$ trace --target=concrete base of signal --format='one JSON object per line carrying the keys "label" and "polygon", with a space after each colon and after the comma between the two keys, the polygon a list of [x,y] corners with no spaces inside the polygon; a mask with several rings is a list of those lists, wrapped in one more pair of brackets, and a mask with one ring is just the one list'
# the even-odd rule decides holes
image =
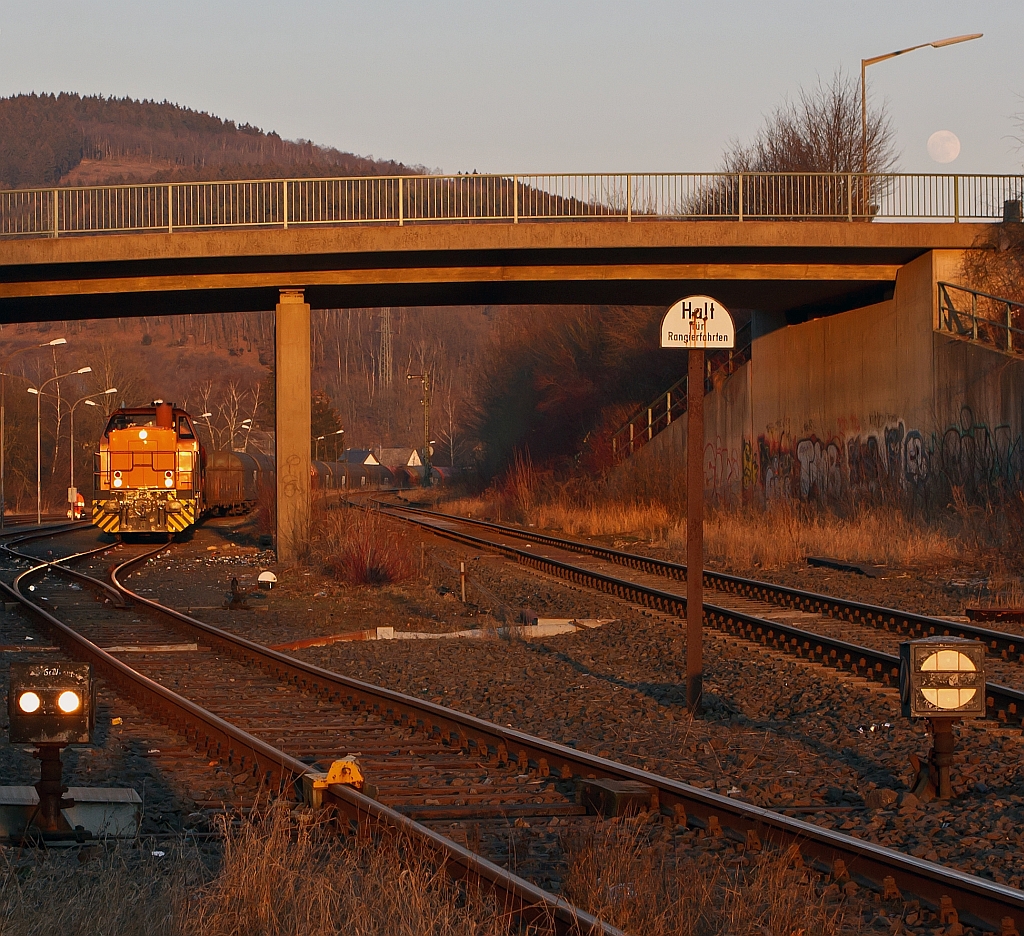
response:
{"label": "concrete base of signal", "polygon": [[[74,801],[75,806],[61,810],[63,828],[57,831],[71,834],[81,829],[91,837],[133,838],[138,832],[142,818],[142,802],[136,790],[125,788],[71,787],[65,796]],[[39,803],[38,793],[33,786],[0,786],[0,840],[24,836],[33,830],[32,822]]]}

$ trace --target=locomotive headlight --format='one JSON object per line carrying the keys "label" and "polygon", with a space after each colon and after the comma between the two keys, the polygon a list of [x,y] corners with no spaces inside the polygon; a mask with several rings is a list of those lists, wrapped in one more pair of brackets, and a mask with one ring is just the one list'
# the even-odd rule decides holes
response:
{"label": "locomotive headlight", "polygon": [[35,712],[40,708],[41,702],[40,697],[34,692],[29,691],[22,693],[18,699],[18,706],[21,711],[27,714],[31,714]]}
{"label": "locomotive headlight", "polygon": [[58,706],[63,713],[70,714],[78,710],[81,705],[81,698],[77,692],[67,690],[60,694],[57,701]]}
{"label": "locomotive headlight", "polygon": [[146,429],[141,429],[139,433],[139,438],[143,440],[145,440],[148,436]]}

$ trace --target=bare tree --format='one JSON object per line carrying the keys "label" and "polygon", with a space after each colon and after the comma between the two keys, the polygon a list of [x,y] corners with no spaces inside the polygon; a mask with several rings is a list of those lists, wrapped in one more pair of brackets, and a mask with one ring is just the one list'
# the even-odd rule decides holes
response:
{"label": "bare tree", "polygon": [[[688,210],[698,214],[772,218],[805,217],[870,218],[875,214],[884,183],[876,175],[896,169],[895,128],[884,105],[867,109],[866,137],[862,131],[859,82],[838,70],[827,85],[820,81],[810,90],[801,89],[797,100],[784,102],[768,115],[750,143],[733,142],[724,154],[722,168],[727,173],[746,174],[742,184],[738,177],[718,180],[699,190],[690,201]],[[868,177],[858,175],[866,168]]]}

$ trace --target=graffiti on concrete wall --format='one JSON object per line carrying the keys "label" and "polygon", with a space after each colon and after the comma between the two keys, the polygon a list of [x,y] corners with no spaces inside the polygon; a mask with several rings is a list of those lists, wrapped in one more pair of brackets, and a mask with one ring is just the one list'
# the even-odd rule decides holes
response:
{"label": "graffiti on concrete wall", "polygon": [[[812,433],[795,436],[785,429],[770,427],[753,442],[744,439],[739,471],[744,495],[758,490],[767,499],[788,497],[826,502],[848,495],[873,495],[899,492],[922,493],[938,487],[960,487],[970,497],[987,497],[998,490],[1024,490],[1024,439],[1005,424],[992,427],[977,419],[969,407],[963,407],[956,422],[932,433],[908,427],[891,414],[880,420],[872,413],[867,429],[854,419],[842,422],[839,434],[824,439]],[[718,485],[720,472],[715,473],[715,480]]]}

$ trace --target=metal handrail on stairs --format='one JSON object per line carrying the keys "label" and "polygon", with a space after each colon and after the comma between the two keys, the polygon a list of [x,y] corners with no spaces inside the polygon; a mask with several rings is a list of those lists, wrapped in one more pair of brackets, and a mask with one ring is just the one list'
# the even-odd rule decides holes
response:
{"label": "metal handrail on stairs", "polygon": [[[611,437],[613,456],[618,461],[625,459],[644,446],[686,412],[687,406],[687,377],[684,376],[645,407],[638,409]],[[751,358],[751,331],[749,322],[736,333],[736,349],[707,352],[705,366],[705,394],[714,387],[716,377],[730,375]]]}
{"label": "metal handrail on stairs", "polygon": [[[1024,303],[954,284],[938,282],[939,331],[948,333],[955,337],[972,341],[1014,355],[1024,355]],[[954,297],[960,301],[960,307],[954,302]]]}

